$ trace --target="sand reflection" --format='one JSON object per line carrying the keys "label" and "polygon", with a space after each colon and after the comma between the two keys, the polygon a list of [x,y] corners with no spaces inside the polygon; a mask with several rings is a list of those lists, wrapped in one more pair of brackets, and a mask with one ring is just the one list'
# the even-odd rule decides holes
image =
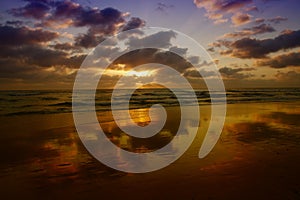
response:
{"label": "sand reflection", "polygon": [[[237,141],[241,141],[246,143],[259,142],[281,142],[288,142],[289,144],[300,143],[299,125],[298,121],[300,118],[300,111],[296,106],[296,110],[294,104],[284,104],[275,103],[271,104],[255,104],[251,106],[234,105],[235,109],[229,110],[229,115],[227,118],[227,122],[224,128],[223,138],[229,139]],[[236,113],[236,109],[240,109],[240,111]],[[227,138],[224,136],[228,136]]]}
{"label": "sand reflection", "polygon": [[[172,191],[172,198],[189,199],[193,197],[219,199],[238,199],[246,194],[251,195],[255,190],[255,195],[269,199],[284,199],[288,196],[292,199],[299,199],[299,172],[300,164],[299,160],[300,128],[298,121],[300,117],[299,103],[294,103],[273,103],[229,104],[226,121],[221,138],[211,153],[203,159],[198,158],[199,149],[208,126],[210,117],[209,106],[201,106],[201,118],[198,133],[194,142],[183,156],[166,168],[155,172],[143,174],[129,174],[116,171],[100,163],[89,154],[79,139],[74,127],[70,125],[63,126],[67,120],[71,120],[71,115],[48,115],[43,118],[39,117],[25,116],[21,118],[24,125],[22,129],[16,127],[15,131],[2,129],[10,135],[2,135],[1,156],[1,176],[0,180],[2,191],[10,196],[32,199],[39,199],[47,194],[50,199],[73,198],[86,199],[90,198],[119,199],[125,197],[139,197],[151,190],[151,199],[167,199]],[[98,113],[105,120],[99,121],[109,140],[122,149],[132,152],[145,153],[153,151],[166,145],[172,140],[179,145],[190,129],[197,128],[192,121],[185,124],[186,132],[177,137],[177,126],[180,119],[177,107],[167,108],[169,118],[166,124],[160,132],[151,138],[142,139],[129,136],[122,132],[113,121],[109,120],[109,112]],[[142,126],[149,122],[148,109],[130,110],[133,121]],[[47,124],[48,130],[31,129],[32,125]],[[121,165],[126,165],[123,155],[119,150],[117,162]],[[20,120],[20,118],[5,118],[6,122],[12,124]],[[97,137],[87,136],[92,141],[97,141]],[[128,119],[124,119],[124,126]],[[189,192],[183,192],[182,188]]]}
{"label": "sand reflection", "polygon": [[[169,117],[165,125],[162,130],[155,135],[151,137],[147,138],[139,138],[131,136],[123,132],[114,121],[106,121],[102,122],[100,119],[100,125],[103,130],[106,134],[110,141],[119,147],[125,150],[133,152],[151,152],[164,146],[168,144],[173,138],[176,134],[178,129],[178,125],[180,122],[180,109],[181,108],[177,107],[167,109],[167,113]],[[149,113],[149,108],[143,108],[141,109],[136,109],[130,110],[131,119],[125,118],[123,117],[127,111],[122,110],[118,111],[118,116],[120,120],[120,124],[125,127],[130,126],[131,120],[135,123],[140,126],[144,126],[148,125],[151,121],[154,123],[159,120],[159,116],[154,115],[150,120]],[[108,117],[111,113],[107,112]]]}

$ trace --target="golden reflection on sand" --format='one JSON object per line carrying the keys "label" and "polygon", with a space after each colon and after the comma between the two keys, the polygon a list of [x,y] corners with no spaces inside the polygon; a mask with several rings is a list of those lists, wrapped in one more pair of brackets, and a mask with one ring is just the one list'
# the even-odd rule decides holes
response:
{"label": "golden reflection on sand", "polygon": [[[158,119],[156,118],[150,119],[149,114],[149,108],[145,108],[141,109],[137,109],[131,110],[129,111],[130,115],[132,118],[132,119],[137,125],[142,126],[146,126],[151,120],[153,121],[157,121]],[[156,117],[158,116],[153,116]]]}
{"label": "golden reflection on sand", "polygon": [[[183,156],[166,168],[155,172],[140,175],[122,173],[111,169],[100,163],[89,154],[79,139],[74,127],[69,125],[63,126],[63,121],[71,121],[72,115],[63,115],[38,117],[26,116],[22,117],[26,134],[16,127],[15,132],[10,129],[10,135],[3,139],[2,148],[6,151],[1,151],[1,185],[4,191],[15,196],[28,197],[47,194],[51,198],[104,198],[119,199],[125,197],[139,196],[150,191],[152,199],[169,198],[171,193],[171,198],[190,199],[197,197],[207,199],[238,199],[246,194],[250,198],[259,196],[265,199],[284,199],[288,197],[292,199],[299,199],[299,172],[300,164],[299,160],[300,128],[298,121],[300,117],[300,103],[269,103],[229,104],[226,120],[222,134],[216,146],[208,156],[200,160],[198,154],[200,146],[209,124],[210,116],[210,106],[201,106],[200,122],[197,136],[191,146]],[[179,137],[175,136],[177,130],[175,126],[180,118],[178,114],[178,107],[167,108],[170,118],[161,132],[149,139],[138,139],[124,134],[113,121],[105,120],[99,122],[109,139],[116,145],[128,151],[143,153],[155,150],[167,144],[172,140],[179,144],[184,134]],[[149,118],[147,109],[129,111],[135,123],[147,123]],[[26,121],[36,125],[48,123],[48,130],[38,131],[37,127],[31,132],[30,126],[26,127]],[[21,118],[6,118],[6,123],[16,123]],[[186,125],[186,132],[196,127],[191,123]],[[122,160],[122,156],[119,151],[119,164],[127,165]],[[98,116],[109,116],[106,111]],[[128,119],[124,119],[124,125]],[[7,151],[11,148],[15,151]]]}
{"label": "golden reflection on sand", "polygon": [[35,172],[39,171],[45,176],[50,178],[49,181],[59,181],[54,177],[60,177],[66,179],[75,179],[78,171],[78,160],[77,160],[79,153],[77,142],[77,139],[74,134],[68,132],[65,139],[58,138],[50,140],[43,144],[42,149],[45,152],[52,152],[52,156],[45,155],[47,158],[39,157],[34,159],[31,165],[31,170]]}
{"label": "golden reflection on sand", "polygon": [[298,135],[294,133],[299,132],[299,126],[298,121],[300,114],[300,108],[293,104],[283,103],[274,103],[272,104],[255,104],[247,106],[237,105],[231,106],[229,105],[228,113],[225,124],[223,136],[226,135],[236,135],[235,139],[244,138],[248,137],[249,138],[248,142],[253,141],[271,140],[272,139],[286,138],[292,135],[297,139]]}

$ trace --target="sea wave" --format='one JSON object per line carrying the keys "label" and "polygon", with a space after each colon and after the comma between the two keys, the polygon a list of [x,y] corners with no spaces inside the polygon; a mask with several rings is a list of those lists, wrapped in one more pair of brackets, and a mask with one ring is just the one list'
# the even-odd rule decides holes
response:
{"label": "sea wave", "polygon": [[[29,91],[1,91],[0,94],[1,103],[0,114],[2,116],[21,115],[38,114],[44,114],[65,113],[72,112],[72,91],[63,91],[59,90],[43,91],[27,90]],[[290,88],[260,89],[232,89],[226,91],[227,103],[232,104],[236,103],[267,102],[277,102],[300,101],[300,88]],[[117,109],[126,109],[126,104],[125,99],[130,98],[130,109],[144,108],[152,106],[154,104],[160,104],[165,107],[172,106],[179,106],[176,95],[168,89],[138,89],[131,95],[125,90],[116,95],[115,104],[117,105]],[[206,105],[211,103],[210,94],[208,90],[198,90],[192,91],[180,89],[176,90],[183,100],[184,105],[191,105],[191,92],[195,93],[197,97],[199,105]],[[111,96],[112,90],[105,90],[97,90],[95,97],[95,107],[97,111],[107,111],[111,109]],[[214,97],[217,103],[219,97],[222,97],[223,94],[218,94],[218,92],[214,92]],[[91,91],[82,91],[82,93],[86,95],[86,99],[91,93]],[[84,100],[76,105],[84,107],[86,104]]]}

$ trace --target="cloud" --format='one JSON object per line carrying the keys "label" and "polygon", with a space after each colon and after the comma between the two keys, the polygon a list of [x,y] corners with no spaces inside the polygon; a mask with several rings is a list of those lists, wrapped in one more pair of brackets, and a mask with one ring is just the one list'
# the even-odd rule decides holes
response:
{"label": "cloud", "polygon": [[229,55],[233,57],[244,58],[263,58],[270,53],[288,49],[295,48],[300,46],[300,30],[296,30],[298,31],[294,31],[283,33],[276,37],[271,39],[262,39],[262,40],[251,38],[243,38],[235,41],[231,41],[221,40],[213,44],[214,47],[222,46],[228,49],[219,52],[224,55]]}
{"label": "cloud", "polygon": [[17,17],[22,17],[40,19],[46,17],[51,8],[48,1],[26,1],[28,2],[24,7],[18,8],[13,9],[8,12],[11,13],[11,14]]}
{"label": "cloud", "polygon": [[[185,70],[193,68],[193,65],[180,56],[176,54],[169,51],[161,51],[156,49],[146,48],[145,49],[141,49],[132,51],[118,58],[110,68],[114,70],[129,70],[133,67],[148,63],[160,63],[171,67],[176,70],[180,73],[184,73],[186,71]],[[119,67],[122,66],[121,68]]]}
{"label": "cloud", "polygon": [[194,70],[186,70],[183,75],[184,76],[190,78],[201,78],[201,76],[199,72],[200,71]]}
{"label": "cloud", "polygon": [[[23,7],[15,9],[8,11],[14,15],[14,16],[30,17],[44,21],[43,24],[61,23],[67,20],[71,20],[72,25],[76,27],[91,26],[103,24],[109,25],[121,23],[125,21],[123,17],[123,13],[117,9],[111,8],[105,8],[101,10],[97,8],[93,8],[86,6],[85,7],[79,4],[72,1],[65,0],[63,1],[27,1],[28,3]],[[47,23],[48,20],[52,23]]]}
{"label": "cloud", "polygon": [[37,67],[24,64],[22,61],[17,59],[7,57],[5,58],[0,58],[0,67],[1,65],[0,72],[0,78],[20,78],[19,75],[22,74],[28,73],[37,69],[35,68]]}
{"label": "cloud", "polygon": [[6,58],[0,57],[0,81],[2,85],[2,89],[21,88],[31,85],[29,89],[33,87],[48,88],[64,88],[68,87],[68,88],[72,87],[75,76],[76,69],[66,66],[62,66],[42,67],[27,63],[26,60],[18,59],[10,57]]}
{"label": "cloud", "polygon": [[[83,26],[92,26],[104,24],[107,26],[115,26],[125,22],[125,20],[123,17],[122,12],[116,9],[112,8],[106,8],[102,10],[98,9],[94,9],[88,8],[90,9],[84,9],[78,14],[77,12],[73,13],[76,14],[73,16],[74,26],[82,27]],[[61,14],[61,16],[68,17],[67,15]]]}
{"label": "cloud", "polygon": [[146,23],[145,21],[141,19],[136,17],[132,17],[125,25],[122,30],[125,31],[137,28],[144,27]]}
{"label": "cloud", "polygon": [[176,46],[172,46],[169,50],[173,52],[178,54],[179,55],[183,56],[184,54],[185,56],[188,50],[188,48],[181,48]]}
{"label": "cloud", "polygon": [[[122,72],[131,70],[134,67],[149,63],[159,63],[170,67],[178,71],[181,75],[193,80],[198,79],[202,80],[202,76],[208,77],[212,77],[216,75],[215,72],[209,67],[214,63],[207,63],[205,60],[200,63],[201,59],[197,56],[189,57],[186,59],[182,58],[180,54],[186,54],[186,49],[173,46],[169,48],[178,52],[174,53],[168,50],[164,51],[156,49],[148,48],[143,49],[135,50],[123,55],[116,60],[109,66],[109,70],[111,70],[114,72],[111,74],[117,74],[121,71]],[[161,69],[155,73],[155,77],[159,76],[167,81],[172,79],[172,78],[168,71]],[[198,70],[202,71],[200,75]],[[149,70],[147,68],[143,70]]]}
{"label": "cloud", "polygon": [[59,37],[59,33],[51,31],[43,30],[40,28],[30,28],[25,26],[21,27],[16,27],[10,26],[4,25],[6,26],[0,26],[0,44],[3,45],[8,45],[19,46],[24,45],[41,43],[48,42]]}
{"label": "cloud", "polygon": [[231,79],[243,79],[248,78],[253,76],[253,75],[249,73],[245,74],[240,72],[245,72],[245,71],[247,72],[255,70],[254,68],[236,68],[222,67],[224,68],[220,68],[219,71],[224,78]]}
{"label": "cloud", "polygon": [[124,31],[145,26],[145,21],[139,18],[135,17],[131,18],[127,23],[125,19],[126,15],[127,14],[113,8],[107,8],[100,10],[101,9],[84,8],[78,4],[70,2],[66,3],[62,3],[62,5],[57,6],[54,16],[54,19],[72,19],[71,24],[76,27],[83,27],[81,26],[89,27],[87,32],[83,34],[78,35],[75,40],[76,45],[86,48],[90,48],[94,47],[104,40],[106,36],[114,34],[121,30]]}
{"label": "cloud", "polygon": [[267,20],[270,22],[277,24],[281,23],[280,22],[288,20],[289,19],[284,17],[278,16],[275,17]]}
{"label": "cloud", "polygon": [[60,29],[61,28],[66,28],[70,26],[79,27],[88,27],[90,33],[97,34],[107,35],[114,34],[124,26],[125,26],[127,31],[129,28],[140,27],[144,22],[138,18],[133,18],[126,24],[126,19],[125,19],[128,15],[128,13],[124,13],[114,8],[109,7],[102,9],[96,8],[92,8],[87,6],[83,6],[79,4],[72,1],[65,0],[63,1],[27,1],[27,4],[23,7],[10,10],[9,12],[15,16],[29,18],[33,18],[40,22],[36,24],[42,27],[48,27]]}
{"label": "cloud", "polygon": [[227,21],[229,21],[223,16],[229,13],[229,14],[233,14],[240,10],[244,9],[245,7],[245,10],[247,6],[252,3],[252,0],[242,0],[244,1],[238,0],[194,0],[194,4],[199,8],[203,8],[206,12],[206,16],[211,19],[216,23],[223,23]]}
{"label": "cloud", "polygon": [[266,22],[265,21],[265,19],[261,18],[256,18],[254,22],[258,24]]}
{"label": "cloud", "polygon": [[242,13],[237,13],[235,14],[231,17],[231,19],[232,23],[236,26],[238,26],[246,24],[250,22],[251,20],[251,18],[252,16],[248,14]]}
{"label": "cloud", "polygon": [[253,0],[242,0],[244,1],[238,0],[194,0],[194,4],[199,8],[204,8],[206,11],[211,12],[221,11],[226,12],[233,12],[253,2],[251,1]]}
{"label": "cloud", "polygon": [[67,66],[73,68],[78,68],[85,57],[85,55],[71,55],[66,52],[52,49],[44,47],[45,46],[35,45],[25,45],[17,48],[10,48],[8,47],[3,50],[0,54],[0,58],[9,58],[14,60],[18,60],[22,61],[23,64],[28,65],[40,67],[49,67],[57,65],[63,66]]}
{"label": "cloud", "polygon": [[[94,7],[85,6],[70,0],[23,0],[23,6],[6,11],[12,15],[12,18],[0,25],[0,50],[1,80],[7,79],[31,82],[48,81],[52,82],[59,81],[63,84],[64,80],[73,82],[74,74],[86,56],[85,49],[94,47],[109,36],[121,31],[142,27],[145,25],[145,21],[137,17],[129,18],[129,13],[110,7],[101,9]],[[74,27],[77,35],[69,34],[66,31],[73,31]],[[53,31],[53,29],[67,29],[65,30]],[[51,78],[55,79],[50,81]]]}
{"label": "cloud", "polygon": [[223,18],[223,15],[218,13],[206,13],[205,16],[214,21],[214,24],[221,24],[229,21],[228,20],[228,19]]}
{"label": "cloud", "polygon": [[85,48],[92,48],[96,46],[105,39],[104,36],[100,35],[97,35],[90,31],[87,31],[89,32],[83,34],[79,34],[75,39],[75,46],[77,46]]}
{"label": "cloud", "polygon": [[228,33],[223,35],[222,38],[234,38],[250,36],[261,34],[273,32],[277,31],[272,27],[272,26],[264,24],[263,24],[249,28],[245,28],[240,31],[236,31],[232,33]]}
{"label": "cloud", "polygon": [[300,73],[299,73],[295,71],[289,71],[285,73],[283,72],[278,71],[276,75],[275,76],[278,80],[283,81],[295,82],[298,83],[298,87],[300,83]]}
{"label": "cloud", "polygon": [[96,9],[94,11],[88,12],[93,9],[87,7],[85,10],[84,7],[77,3],[70,1],[54,1],[52,4],[53,10],[48,18],[56,19],[58,20],[59,19],[64,20],[65,18],[69,18],[77,22],[73,22],[76,24],[76,23],[79,24],[79,18],[85,16],[85,14],[86,12],[91,14],[96,12],[100,10]]}
{"label": "cloud", "polygon": [[80,52],[80,48],[78,46],[74,46],[71,42],[67,42],[63,43],[57,43],[53,45],[51,45],[49,46],[54,48],[54,49],[66,51],[76,51]]}
{"label": "cloud", "polygon": [[175,8],[173,7],[175,6],[170,4],[170,5],[163,3],[159,2],[158,4],[157,2],[157,6],[156,10],[164,13],[167,13],[167,9],[168,10],[172,8]]}
{"label": "cloud", "polygon": [[140,38],[138,37],[131,37],[127,43],[127,45],[131,48],[140,48],[146,46],[151,46],[155,45],[156,48],[167,48],[171,46],[171,39],[176,37],[176,33],[173,31],[163,31],[156,33],[149,36]]}
{"label": "cloud", "polygon": [[11,21],[6,21],[6,23],[4,23],[8,26],[12,26],[19,27],[25,24],[23,23],[25,22],[18,20],[13,20]]}
{"label": "cloud", "polygon": [[288,19],[288,18],[280,16],[275,16],[277,17],[266,19],[260,18],[256,18],[255,21],[255,23],[259,24],[262,23],[267,22],[265,21],[270,22],[276,24],[278,24],[282,22],[283,21],[287,21]]}
{"label": "cloud", "polygon": [[[198,65],[199,67],[200,57],[198,56],[191,56],[187,58],[190,63],[194,65]],[[201,63],[200,66],[203,66],[203,63]],[[205,60],[204,63],[205,64],[207,64]]]}
{"label": "cloud", "polygon": [[46,26],[49,25],[49,26],[64,27],[64,23],[69,26],[80,27],[89,27],[89,32],[94,34],[98,34],[107,35],[115,33],[119,30],[121,26],[125,25],[126,21],[125,18],[127,14],[120,11],[114,8],[109,7],[101,10],[97,8],[85,7],[77,3],[70,1],[54,1],[51,5],[53,11],[48,13],[47,17],[43,19],[41,24]]}
{"label": "cloud", "polygon": [[[257,12],[260,10],[258,6],[262,4],[257,1],[249,0],[194,0],[194,4],[199,8],[205,10],[205,16],[210,19],[213,20],[215,24],[219,24],[224,23],[230,21],[233,25],[238,26],[249,23],[252,17],[249,13],[253,12]],[[277,24],[288,19],[284,17],[278,16],[267,20],[268,21]],[[257,23],[262,23],[266,20],[259,18],[254,21]],[[266,3],[273,0],[260,0]]]}
{"label": "cloud", "polygon": [[246,8],[245,7],[245,11],[249,12],[254,11],[258,12],[259,11],[257,6],[254,5]]}
{"label": "cloud", "polygon": [[15,16],[27,18],[35,18],[34,25],[43,28],[50,28],[59,29],[71,27],[86,27],[87,29],[86,33],[79,33],[75,39],[75,44],[84,48],[90,48],[94,47],[106,37],[123,30],[123,31],[141,27],[145,25],[145,21],[137,17],[133,17],[127,21],[129,13],[120,11],[117,9],[109,7],[101,9],[94,7],[85,6],[68,0],[59,1],[55,0],[44,0],[40,1],[34,0],[26,0],[26,5],[19,8],[12,9],[8,12]]}
{"label": "cloud", "polygon": [[284,54],[270,58],[268,58],[256,61],[256,65],[259,66],[268,66],[272,68],[277,68],[296,67],[300,67],[300,52],[290,52],[292,53]]}
{"label": "cloud", "polygon": [[210,70],[200,69],[200,71],[199,71],[195,69],[187,69],[189,70],[185,70],[185,73],[184,71],[183,76],[188,77],[186,78],[192,79],[207,78],[216,76],[216,75],[215,71]]}
{"label": "cloud", "polygon": [[[117,59],[111,64],[109,66],[105,74],[111,78],[109,83],[103,83],[106,85],[111,87],[116,82],[119,75],[122,75],[130,70],[134,67],[150,63],[159,63],[167,66],[177,70],[180,74],[188,76],[190,78],[196,79],[200,77],[191,77],[193,76],[190,71],[191,70],[196,69],[189,62],[180,56],[176,54],[169,51],[163,51],[155,49],[148,48],[142,49],[131,51],[121,56]],[[166,82],[174,80],[172,75],[167,70],[163,69],[158,69],[160,70],[155,70],[150,73],[149,76],[141,77],[144,81],[146,77],[150,82],[155,81],[155,79],[159,77],[162,81],[162,79],[167,81]],[[140,68],[140,70],[149,70],[149,68],[145,66],[144,68]],[[138,77],[135,77],[135,83],[139,81]],[[209,74],[209,71],[204,71],[203,73]],[[130,76],[127,80],[135,76]]]}

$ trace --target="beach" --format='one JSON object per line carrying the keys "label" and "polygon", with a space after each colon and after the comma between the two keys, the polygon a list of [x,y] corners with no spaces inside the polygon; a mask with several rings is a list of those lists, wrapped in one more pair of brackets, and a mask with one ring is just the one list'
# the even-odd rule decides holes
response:
{"label": "beach", "polygon": [[92,199],[117,200],[300,200],[300,50],[299,1],[293,0],[166,0],[162,1],[72,0],[1,0],[0,9],[0,200],[88,200]]}
{"label": "beach", "polygon": [[[1,141],[0,186],[3,199],[15,199],[19,198],[28,199],[85,199],[89,198],[112,199],[273,199],[300,199],[299,171],[300,165],[300,127],[299,123],[300,115],[300,106],[299,101],[273,102],[252,102],[239,102],[227,104],[227,116],[221,136],[213,150],[203,159],[198,158],[199,149],[209,123],[210,115],[210,105],[200,105],[201,114],[198,132],[191,146],[180,158],[170,165],[158,171],[138,174],[121,172],[110,168],[102,164],[90,155],[78,137],[71,112],[63,112],[8,114],[1,116]],[[174,123],[169,123],[164,128],[164,132],[159,134],[152,142],[131,141],[127,150],[145,152],[154,150],[174,139],[176,135],[166,134],[169,129],[171,134],[174,130]],[[120,135],[115,123],[105,118],[110,115],[108,111],[98,111],[98,117],[101,125],[106,132],[109,139],[117,145],[121,145],[124,149],[127,143],[120,142]],[[130,111],[136,123],[147,121],[147,108],[135,108]],[[165,108],[169,114],[168,120],[178,121],[178,106],[170,106]],[[160,145],[159,141],[163,141]]]}

